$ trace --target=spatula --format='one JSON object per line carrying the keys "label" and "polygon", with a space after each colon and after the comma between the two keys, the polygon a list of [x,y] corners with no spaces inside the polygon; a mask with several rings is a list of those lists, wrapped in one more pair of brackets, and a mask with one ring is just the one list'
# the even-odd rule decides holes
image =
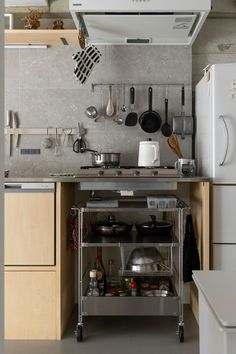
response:
{"label": "spatula", "polygon": [[167,142],[172,151],[176,154],[178,158],[183,158],[183,157],[176,135],[172,134],[171,135],[171,136],[167,138]]}
{"label": "spatula", "polygon": [[131,87],[130,90],[130,105],[131,111],[127,116],[125,121],[125,125],[128,126],[135,126],[137,123],[138,117],[137,113],[133,111],[134,109],[135,91],[134,87]]}

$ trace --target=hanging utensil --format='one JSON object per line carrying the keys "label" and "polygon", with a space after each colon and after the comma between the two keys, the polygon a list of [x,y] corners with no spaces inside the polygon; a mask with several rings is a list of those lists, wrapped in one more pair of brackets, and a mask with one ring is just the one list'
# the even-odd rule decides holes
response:
{"label": "hanging utensil", "polygon": [[137,124],[138,116],[136,112],[133,112],[134,110],[135,92],[135,89],[136,88],[132,87],[130,89],[130,105],[131,111],[127,116],[125,121],[125,125],[128,126],[135,126]]}
{"label": "hanging utensil", "polygon": [[60,136],[58,134],[58,128],[56,128],[56,132],[55,145],[55,156],[59,157],[61,154],[60,138]]}
{"label": "hanging utensil", "polygon": [[[13,146],[15,150],[19,147],[19,134],[20,133],[16,132],[14,134],[13,142]],[[12,112],[13,118],[13,128],[17,129],[18,127],[19,129],[19,122],[17,114],[14,112]]]}
{"label": "hanging utensil", "polygon": [[148,97],[149,105],[148,111],[142,113],[139,119],[139,123],[141,127],[145,132],[149,133],[153,133],[159,130],[161,126],[161,122],[162,122],[160,115],[156,112],[152,110],[152,87],[149,87],[148,93]]}
{"label": "hanging utensil", "polygon": [[185,88],[186,87],[182,86],[181,93],[181,115],[173,118],[173,132],[178,135],[181,135],[181,139],[185,139],[185,135],[192,135],[194,131],[194,126],[193,117],[191,116],[186,116],[185,113]]}
{"label": "hanging utensil", "polygon": [[[116,116],[117,115],[113,120],[116,124],[121,125],[123,124],[123,118],[119,116],[119,112],[117,108]],[[116,89],[116,107],[119,107],[120,101],[120,97],[118,89]]]}
{"label": "hanging utensil", "polygon": [[171,134],[171,136],[167,138],[167,142],[172,151],[176,154],[178,158],[182,158],[183,157],[178,141],[177,137],[173,134]]}
{"label": "hanging utensil", "polygon": [[168,137],[172,134],[172,130],[171,127],[168,123],[168,100],[166,97],[165,102],[165,122],[162,126],[161,129],[163,136]]}
{"label": "hanging utensil", "polygon": [[87,150],[86,144],[82,137],[83,133],[85,134],[85,129],[82,128],[79,122],[78,125],[78,137],[73,144],[73,151],[76,153],[82,153],[86,151],[86,148]]}
{"label": "hanging utensil", "polygon": [[124,84],[122,89],[123,97],[123,103],[121,107],[121,111],[124,112],[126,112],[125,99],[125,86]]}
{"label": "hanging utensil", "polygon": [[115,111],[115,110],[112,100],[112,87],[113,86],[109,85],[109,94],[108,101],[106,109],[106,116],[111,117],[112,117]]}
{"label": "hanging utensil", "polygon": [[[6,138],[6,146],[5,144],[6,148],[7,156],[11,156],[12,152],[12,135],[8,131]],[[6,113],[6,127],[9,131],[12,126],[12,112],[9,110],[7,110]]]}

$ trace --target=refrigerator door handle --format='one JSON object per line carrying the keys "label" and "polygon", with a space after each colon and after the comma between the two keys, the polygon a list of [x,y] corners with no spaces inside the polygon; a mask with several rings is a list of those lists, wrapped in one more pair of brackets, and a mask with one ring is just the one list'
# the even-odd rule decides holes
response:
{"label": "refrigerator door handle", "polygon": [[222,114],[221,116],[220,114],[219,119],[221,119],[224,125],[225,129],[227,142],[226,143],[224,158],[223,158],[222,162],[219,163],[219,166],[224,166],[228,151],[229,145],[229,133],[226,121],[225,122],[225,118]]}

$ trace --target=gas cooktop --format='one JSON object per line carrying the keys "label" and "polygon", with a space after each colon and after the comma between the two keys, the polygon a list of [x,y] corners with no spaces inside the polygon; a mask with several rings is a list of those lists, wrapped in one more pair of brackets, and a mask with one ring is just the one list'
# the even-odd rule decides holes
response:
{"label": "gas cooktop", "polygon": [[74,173],[50,173],[50,177],[72,177],[76,178],[83,177],[110,177],[110,178],[114,177],[118,178],[125,177],[166,177],[164,176],[171,177],[175,177],[178,175],[178,171],[172,166],[149,167],[131,166],[119,166],[115,167],[107,166],[98,167],[92,166],[81,166],[78,172]]}

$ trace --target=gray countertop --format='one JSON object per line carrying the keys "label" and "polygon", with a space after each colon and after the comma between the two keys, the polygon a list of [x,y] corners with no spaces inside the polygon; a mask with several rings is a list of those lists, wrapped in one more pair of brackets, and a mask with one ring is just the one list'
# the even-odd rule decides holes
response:
{"label": "gray countertop", "polygon": [[236,306],[235,308],[236,290],[235,280],[236,272],[234,271],[193,271],[193,278],[200,292],[201,291],[214,314],[223,327],[236,327]]}
{"label": "gray countertop", "polygon": [[60,182],[72,183],[89,182],[146,182],[174,182],[181,183],[204,182],[209,182],[211,178],[198,176],[194,177],[184,177],[186,178],[180,177],[141,177],[137,178],[129,177],[89,177],[79,176],[73,177],[69,176],[65,177],[60,177],[62,176],[56,177],[45,176],[39,177],[27,177],[11,177],[5,178],[4,183],[22,183],[26,182],[28,183],[33,182],[31,183],[44,182],[55,182],[53,183]]}

